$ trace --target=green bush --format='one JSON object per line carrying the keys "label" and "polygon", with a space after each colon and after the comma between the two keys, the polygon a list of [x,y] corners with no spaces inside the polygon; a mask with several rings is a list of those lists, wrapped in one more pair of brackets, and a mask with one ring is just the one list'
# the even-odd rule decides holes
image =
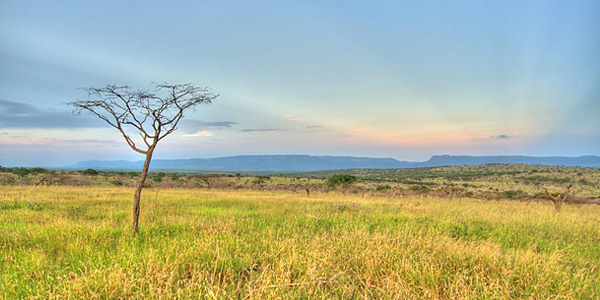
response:
{"label": "green bush", "polygon": [[327,181],[326,185],[331,188],[336,188],[334,187],[341,186],[346,187],[351,185],[352,184],[358,180],[355,176],[344,174],[337,174],[332,176],[327,180]]}
{"label": "green bush", "polygon": [[410,190],[418,192],[422,192],[424,193],[429,191],[431,189],[425,185],[414,185],[410,187]]}
{"label": "green bush", "polygon": [[83,171],[82,172],[83,175],[98,175],[100,172],[99,171],[94,169],[89,168]]}
{"label": "green bush", "polygon": [[376,191],[380,191],[387,190],[391,189],[391,186],[388,184],[384,185],[380,185],[376,186]]}
{"label": "green bush", "polygon": [[165,174],[164,172],[160,172],[158,173],[153,175],[152,180],[157,183],[159,183],[163,181],[163,178]]}
{"label": "green bush", "polygon": [[29,172],[32,173],[43,173],[47,172],[47,170],[43,168],[37,167],[29,169]]}
{"label": "green bush", "polygon": [[29,169],[21,167],[17,168],[12,168],[11,167],[10,172],[20,177],[23,177],[29,174],[30,173]]}
{"label": "green bush", "polygon": [[503,192],[504,196],[509,199],[513,199],[520,195],[522,195],[527,194],[521,190],[508,190]]}

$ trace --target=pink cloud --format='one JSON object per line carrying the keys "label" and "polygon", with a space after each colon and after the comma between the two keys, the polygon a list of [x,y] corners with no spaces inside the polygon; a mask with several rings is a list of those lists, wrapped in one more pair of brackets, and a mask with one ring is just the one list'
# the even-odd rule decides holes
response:
{"label": "pink cloud", "polygon": [[212,132],[204,130],[191,134],[188,134],[182,136],[184,137],[209,137],[215,135]]}

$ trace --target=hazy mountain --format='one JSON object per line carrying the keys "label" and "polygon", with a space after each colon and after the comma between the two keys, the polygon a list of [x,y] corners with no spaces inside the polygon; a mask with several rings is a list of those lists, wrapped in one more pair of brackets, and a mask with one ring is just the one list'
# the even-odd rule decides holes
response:
{"label": "hazy mountain", "polygon": [[521,164],[544,165],[578,166],[585,167],[600,167],[600,156],[562,157],[557,156],[553,157],[542,157],[520,156],[465,156],[443,155],[437,155],[431,157],[429,160],[419,164],[419,167],[440,166],[478,165],[495,163],[510,164]]}
{"label": "hazy mountain", "polygon": [[[177,170],[200,171],[280,171],[284,172],[295,171],[310,171],[340,169],[369,168],[381,169],[382,168],[402,168],[413,167],[415,163],[401,161],[391,158],[377,158],[334,156],[286,155],[249,155],[247,156],[236,156],[204,159],[200,158],[188,159],[180,159],[166,160],[156,159],[151,161],[151,169],[156,170]],[[132,169],[134,170],[141,169],[143,161],[129,162],[131,161],[84,161],[67,168],[74,169],[84,169],[89,168],[98,169],[127,170]]]}
{"label": "hazy mountain", "polygon": [[[174,159],[170,160],[158,159],[153,160],[151,164],[151,170],[219,171],[274,171],[279,172],[312,171],[342,169],[385,169],[442,166],[473,165],[488,164],[493,163],[516,164],[560,165],[567,166],[600,167],[600,156],[564,157],[540,157],[518,156],[467,156],[437,155],[424,162],[413,162],[401,161],[391,158],[378,158],[335,156],[285,155],[249,155],[247,156],[235,156],[204,159],[200,158],[188,159]],[[144,161],[121,161],[84,161],[66,168],[73,169],[85,169],[90,168],[104,170],[140,170]]]}

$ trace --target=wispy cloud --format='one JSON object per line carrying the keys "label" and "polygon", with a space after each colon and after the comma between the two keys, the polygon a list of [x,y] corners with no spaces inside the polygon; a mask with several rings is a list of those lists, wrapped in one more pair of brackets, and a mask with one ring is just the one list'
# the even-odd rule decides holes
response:
{"label": "wispy cloud", "polygon": [[3,115],[0,119],[0,128],[93,128],[106,126],[104,122],[96,118],[89,118],[74,116],[72,112],[67,110],[58,110],[54,111],[42,110],[30,104],[19,102],[0,100],[0,115]]}
{"label": "wispy cloud", "polygon": [[119,146],[124,144],[117,141],[101,139],[74,139],[52,138],[30,138],[22,136],[11,136],[10,140],[1,141],[0,145],[6,146],[11,145],[35,145],[51,147],[80,147],[85,144],[86,145],[94,145],[95,147],[102,146]]}
{"label": "wispy cloud", "polygon": [[0,110],[3,114],[12,115],[21,115],[25,114],[25,115],[37,112],[37,109],[33,106],[28,104],[3,100],[0,99]]}
{"label": "wispy cloud", "polygon": [[240,131],[245,132],[271,132],[282,131],[286,131],[283,129],[278,129],[266,128],[264,129],[243,129]]}
{"label": "wispy cloud", "polygon": [[186,134],[182,136],[184,137],[209,137],[215,135],[212,132],[204,130],[194,133],[190,134]]}
{"label": "wispy cloud", "polygon": [[203,129],[210,128],[229,128],[237,124],[236,122],[228,121],[221,121],[211,122],[195,120],[188,120],[184,119],[184,123],[189,127],[194,127]]}
{"label": "wispy cloud", "polygon": [[319,125],[307,125],[306,128],[313,129],[323,128],[325,126]]}
{"label": "wispy cloud", "polygon": [[306,118],[298,117],[292,114],[285,114],[285,118],[289,121],[294,122],[304,122],[308,120]]}
{"label": "wispy cloud", "polygon": [[238,123],[230,121],[215,121],[213,122],[197,120],[191,120],[183,119],[181,129],[186,133],[183,137],[190,137],[211,136],[213,135],[212,131],[216,130],[220,130],[230,128],[238,124]]}

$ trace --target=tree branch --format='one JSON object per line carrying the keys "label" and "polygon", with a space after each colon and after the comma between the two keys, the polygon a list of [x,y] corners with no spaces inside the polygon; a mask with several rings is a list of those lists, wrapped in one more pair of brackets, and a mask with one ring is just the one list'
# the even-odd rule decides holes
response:
{"label": "tree branch", "polygon": [[[74,107],[74,113],[79,114],[84,110],[104,121],[120,132],[127,143],[134,151],[145,154],[151,149],[155,147],[156,143],[177,130],[177,125],[184,115],[184,111],[191,109],[200,104],[209,104],[220,95],[211,94],[210,89],[196,87],[189,83],[185,84],[171,85],[165,83],[161,84],[154,83],[155,93],[140,90],[134,92],[127,86],[108,85],[102,88],[96,88],[92,87],[85,89],[88,93],[90,100],[70,102],[68,104]],[[136,131],[147,148],[146,150],[139,148],[127,132],[126,127]],[[162,98],[159,94],[163,91],[167,91]]]}

